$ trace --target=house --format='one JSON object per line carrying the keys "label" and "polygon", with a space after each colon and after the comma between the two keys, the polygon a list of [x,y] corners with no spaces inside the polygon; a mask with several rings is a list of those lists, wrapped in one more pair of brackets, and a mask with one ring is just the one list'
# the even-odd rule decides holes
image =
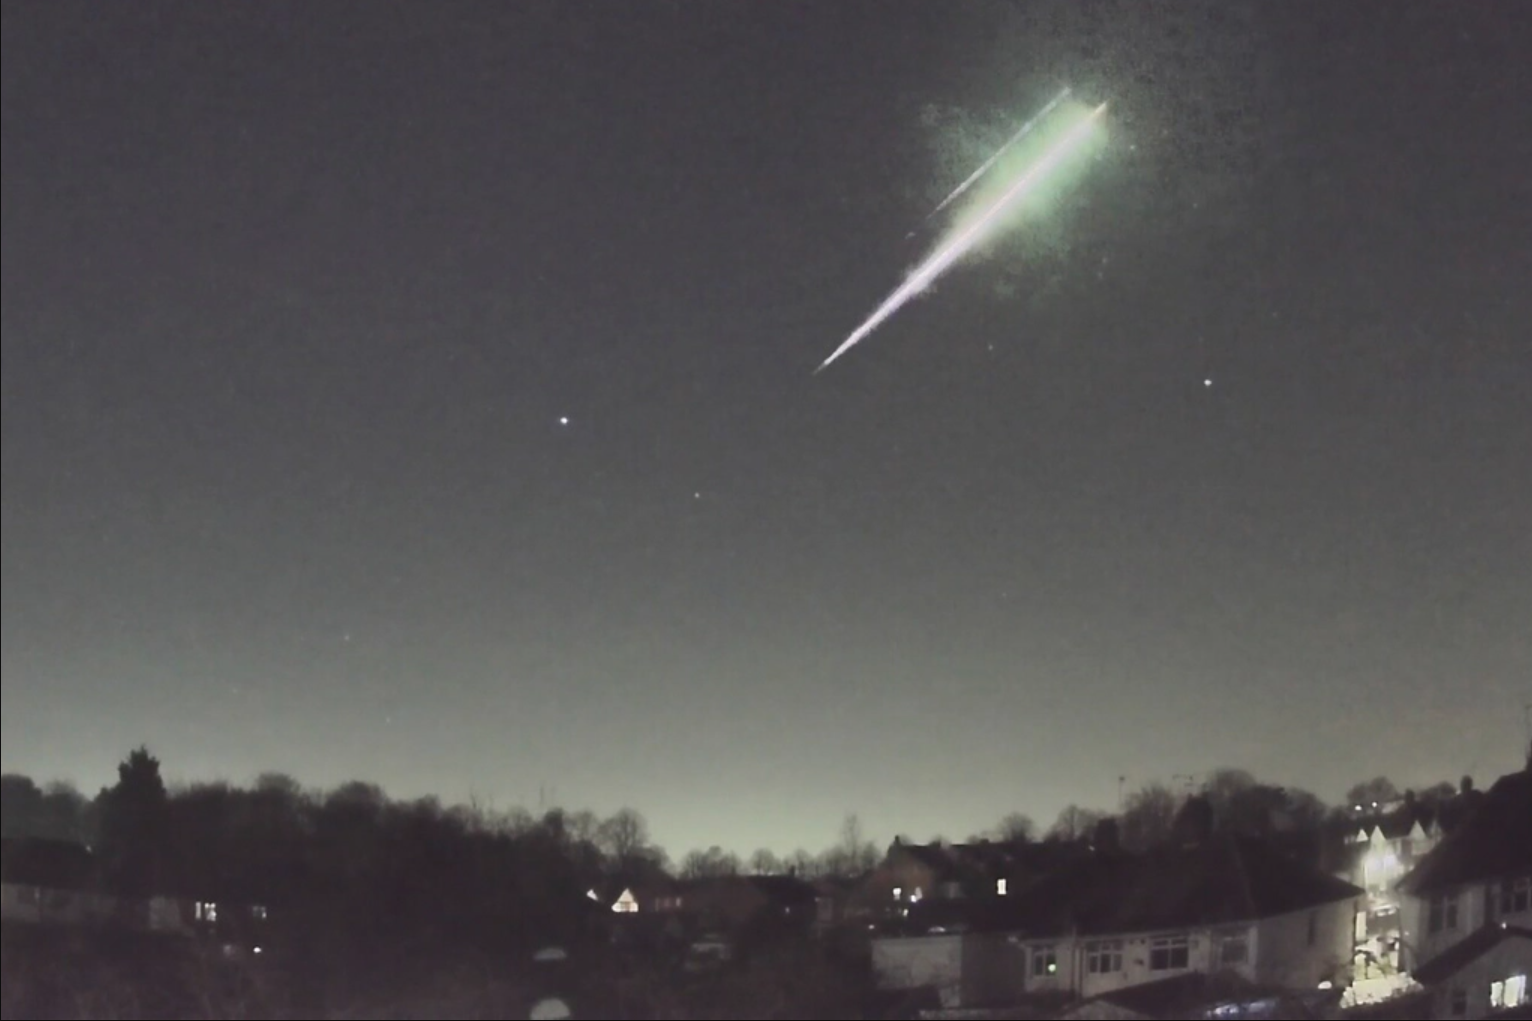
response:
{"label": "house", "polygon": [[77,843],[34,838],[4,838],[0,843],[0,918],[7,921],[54,925],[100,925],[112,918],[117,908],[114,898],[99,892],[97,862],[89,849]]}
{"label": "house", "polygon": [[1404,896],[1402,942],[1405,963],[1417,981],[1432,991],[1435,1017],[1478,1017],[1493,1009],[1509,1009],[1527,1003],[1527,977],[1532,974],[1532,876],[1532,761],[1529,768],[1500,778],[1481,798],[1476,808],[1402,879],[1397,887]]}
{"label": "house", "polygon": [[685,906],[683,892],[679,883],[660,873],[644,875],[619,875],[606,879],[592,887],[587,894],[587,899],[602,905],[618,916],[642,916],[675,914]]}
{"label": "house", "polygon": [[757,928],[769,927],[781,931],[795,930],[807,934],[817,922],[819,895],[814,886],[793,876],[752,875],[748,876],[727,876],[695,880],[681,884],[684,911],[703,929],[736,932],[752,927]]}
{"label": "house", "polygon": [[1251,839],[1203,834],[1193,842],[1136,855],[1104,849],[1037,882],[1020,895],[960,905],[935,902],[907,915],[904,933],[875,939],[872,956],[879,983],[887,989],[936,986],[946,1007],[977,1007],[1044,996],[1077,1001],[1180,975],[1228,973],[1263,989],[1314,991],[1323,983],[1342,984],[1352,956],[1355,916],[1362,908],[1362,890]]}
{"label": "house", "polygon": [[5,921],[90,928],[112,927],[140,932],[176,935],[215,941],[227,950],[254,950],[264,942],[261,936],[268,913],[264,906],[160,894],[145,898],[117,896],[102,891],[97,857],[87,848],[75,843],[27,838],[6,838],[0,851],[0,915]]}
{"label": "house", "polygon": [[921,845],[898,839],[891,844],[882,862],[859,885],[851,900],[851,916],[872,922],[902,918],[912,906],[929,901],[979,900],[1013,895],[1066,862],[1078,859],[1087,851],[1083,844],[986,841],[958,844],[939,842]]}

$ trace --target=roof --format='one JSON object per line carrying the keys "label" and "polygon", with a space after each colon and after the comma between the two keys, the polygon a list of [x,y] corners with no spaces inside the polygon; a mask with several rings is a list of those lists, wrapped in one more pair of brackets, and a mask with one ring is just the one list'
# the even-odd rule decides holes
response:
{"label": "roof", "polygon": [[747,876],[747,881],[761,892],[769,900],[779,906],[792,906],[814,904],[818,901],[818,892],[812,884],[793,876],[768,875]]}
{"label": "roof", "polygon": [[1321,1016],[1302,1003],[1291,1000],[1286,994],[1254,985],[1232,972],[1213,975],[1195,972],[1134,985],[1082,1001],[1069,1016],[1088,1004],[1105,1003],[1136,1016],[1146,1018],[1184,1018],[1198,1016],[1215,1007],[1226,1004],[1238,1004],[1246,1008],[1237,1016],[1255,1018],[1307,1018]]}
{"label": "roof", "polygon": [[1411,977],[1423,985],[1434,985],[1452,977],[1464,968],[1507,940],[1519,939],[1532,940],[1532,929],[1500,923],[1492,923],[1477,930],[1414,970]]}
{"label": "roof", "polygon": [[96,862],[90,850],[79,843],[35,838],[5,838],[0,843],[0,881],[56,889],[80,889],[92,885],[96,876]]}
{"label": "roof", "polygon": [[1044,878],[1019,896],[1006,898],[985,917],[977,918],[974,926],[1047,936],[1067,933],[1106,934],[1161,931],[1254,921],[1353,899],[1364,894],[1360,888],[1308,866],[1255,839],[1221,835],[1198,845],[1163,848],[1141,854],[1098,855]]}
{"label": "roof", "polygon": [[932,871],[937,880],[991,880],[1052,871],[1069,862],[1079,860],[1086,852],[1079,846],[1054,842],[975,841],[957,844],[936,843],[926,844],[896,843],[890,850],[890,855],[901,853]]}
{"label": "roof", "polygon": [[1414,895],[1429,894],[1513,876],[1532,875],[1532,771],[1523,771],[1502,777],[1486,792],[1478,807],[1409,873],[1398,883],[1401,890]]}

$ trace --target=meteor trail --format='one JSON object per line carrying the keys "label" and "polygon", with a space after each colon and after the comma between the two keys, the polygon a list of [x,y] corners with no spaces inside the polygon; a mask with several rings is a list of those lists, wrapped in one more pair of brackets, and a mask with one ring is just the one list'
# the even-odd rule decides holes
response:
{"label": "meteor trail", "polygon": [[1037,124],[1070,95],[1071,89],[1067,86],[1030,119],[999,149],[961,183],[928,214],[927,221],[934,217],[969,189],[972,185],[995,165],[1003,155],[1030,133]]}
{"label": "meteor trail", "polygon": [[1058,142],[1044,154],[973,222],[940,248],[922,264],[814,371],[816,375],[878,327],[912,298],[921,292],[978,243],[1002,215],[1039,180],[1083,142],[1108,105],[1104,103],[1090,112]]}

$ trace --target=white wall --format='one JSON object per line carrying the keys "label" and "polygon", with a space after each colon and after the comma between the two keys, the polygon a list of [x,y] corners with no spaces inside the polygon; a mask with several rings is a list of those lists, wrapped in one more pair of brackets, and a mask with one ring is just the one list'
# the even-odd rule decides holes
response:
{"label": "white wall", "polygon": [[872,941],[872,963],[878,987],[887,990],[902,990],[933,986],[938,988],[944,1006],[958,1006],[961,996],[962,968],[962,937],[956,933],[941,935],[879,938]]}
{"label": "white wall", "polygon": [[[1255,968],[1246,975],[1259,984],[1294,990],[1313,990],[1323,981],[1337,979],[1337,971],[1349,966],[1355,949],[1356,915],[1366,909],[1365,902],[1344,901],[1266,919],[1257,923],[1252,959]],[[1310,943],[1311,919],[1314,939]]]}
{"label": "white wall", "polygon": [[[1532,940],[1520,937],[1507,939],[1433,990],[1433,1015],[1442,1018],[1457,1016],[1475,1018],[1487,1016],[1490,1012],[1490,992],[1492,983],[1517,975],[1532,976]],[[1455,989],[1461,989],[1467,996],[1467,1012],[1455,1016],[1451,1010],[1451,998]]]}
{"label": "white wall", "polygon": [[879,989],[906,990],[929,986],[936,988],[944,1007],[986,1006],[1013,1002],[1025,989],[1023,977],[1026,960],[1021,947],[999,934],[942,934],[923,936],[878,938],[872,942],[872,962]]}
{"label": "white wall", "polygon": [[1403,968],[1411,970],[1432,959],[1492,920],[1492,916],[1488,909],[1491,897],[1498,897],[1498,888],[1484,883],[1459,888],[1449,896],[1457,903],[1457,918],[1455,926],[1432,933],[1428,930],[1431,898],[1406,897],[1401,907],[1402,935],[1404,941]]}

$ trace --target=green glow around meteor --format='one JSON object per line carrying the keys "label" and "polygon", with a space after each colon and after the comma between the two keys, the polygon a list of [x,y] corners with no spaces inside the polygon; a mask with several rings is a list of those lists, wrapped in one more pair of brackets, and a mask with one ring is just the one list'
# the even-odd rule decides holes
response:
{"label": "green glow around meteor", "polygon": [[1043,152],[1029,160],[1018,176],[1004,175],[994,191],[982,192],[974,203],[972,211],[957,224],[932,255],[916,268],[899,288],[818,367],[817,374],[869,334],[975,247],[997,235],[1013,212],[1020,207],[1065,159],[1077,152],[1094,133],[1108,105],[1104,103],[1075,120],[1066,130],[1050,139],[1046,136],[1038,142]]}

